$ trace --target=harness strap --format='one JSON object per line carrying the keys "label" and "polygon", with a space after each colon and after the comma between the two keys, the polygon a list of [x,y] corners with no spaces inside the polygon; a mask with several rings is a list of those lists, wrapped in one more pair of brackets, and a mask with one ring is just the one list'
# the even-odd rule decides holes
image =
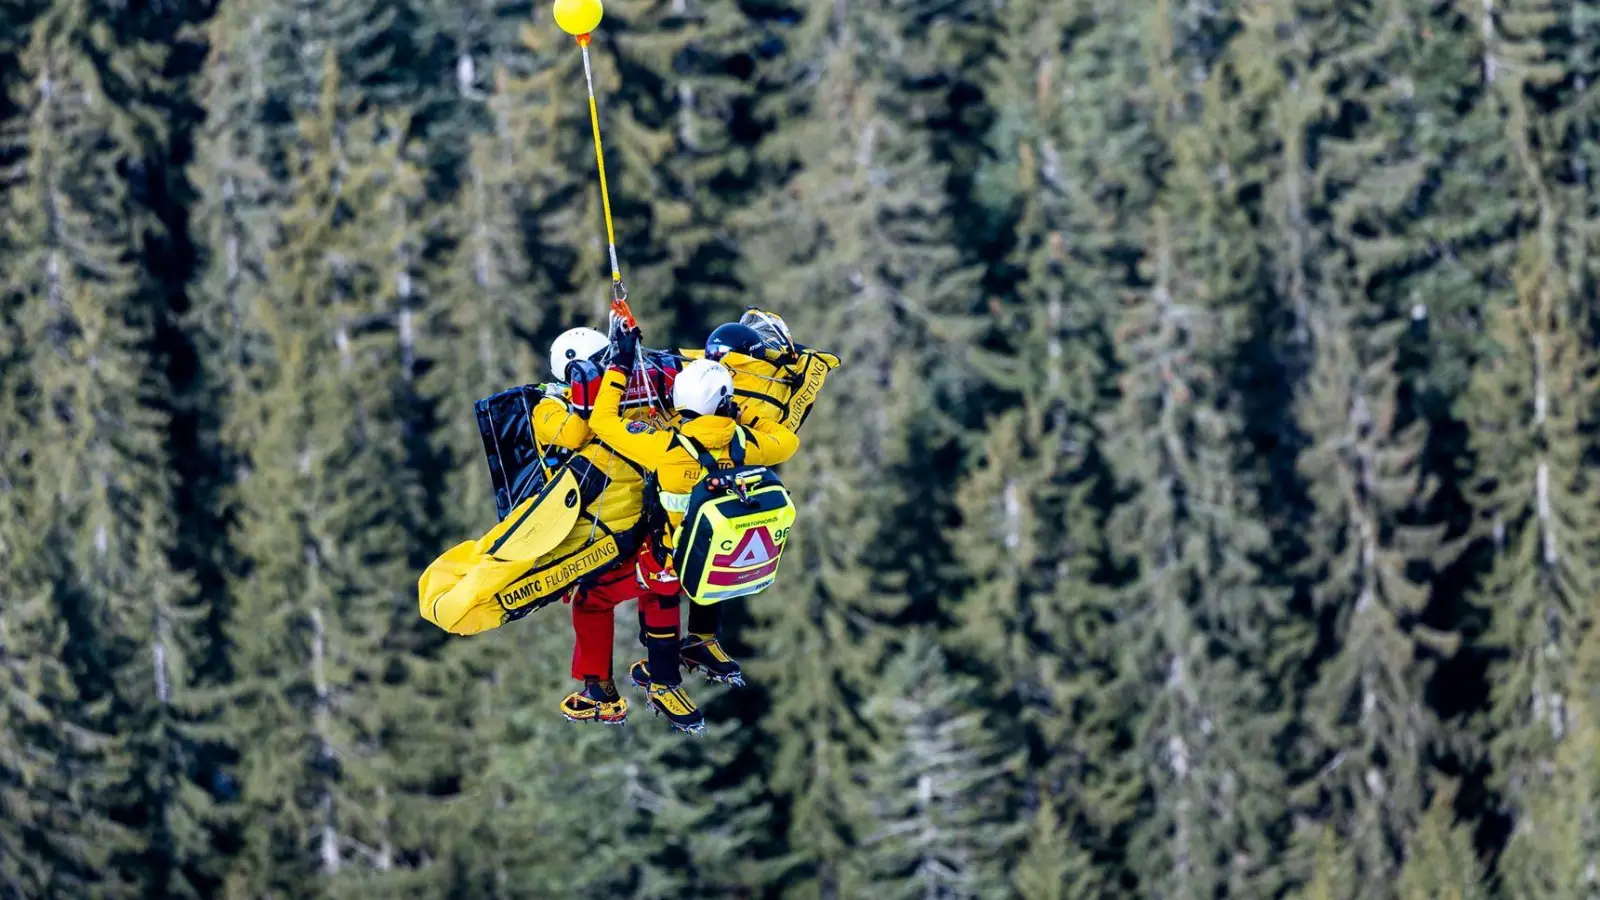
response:
{"label": "harness strap", "polygon": [[643,466],[624,455],[619,453],[611,446],[597,437],[591,437],[589,442],[597,445],[610,453],[612,457],[637,473],[642,479],[647,478],[651,475]]}
{"label": "harness strap", "polygon": [[[789,417],[790,409],[790,400],[781,401],[774,396],[753,390],[743,389],[735,389],[735,396],[758,400],[770,404],[779,410],[778,422],[784,421]],[[791,390],[799,385],[789,384]]]}
{"label": "harness strap", "polygon": [[675,439],[681,447],[688,451],[701,465],[708,472],[714,471],[720,467],[716,459],[704,446],[694,439],[683,434],[679,431],[674,430],[673,434]]}
{"label": "harness strap", "polygon": [[[700,462],[701,466],[709,473],[723,467],[704,446],[694,439],[674,430],[673,435],[678,443]],[[747,427],[738,424],[734,429],[733,439],[729,447],[729,453],[731,464],[736,467],[744,465],[746,457],[746,441]]]}

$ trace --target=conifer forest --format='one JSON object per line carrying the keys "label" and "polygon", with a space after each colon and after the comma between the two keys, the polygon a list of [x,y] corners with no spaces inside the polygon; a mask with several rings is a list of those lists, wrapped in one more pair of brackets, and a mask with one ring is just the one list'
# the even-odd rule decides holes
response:
{"label": "conifer forest", "polygon": [[513,900],[517,898],[1575,900],[1600,896],[1600,4],[1576,0],[609,0],[591,48],[618,253],[646,347],[691,348],[752,305],[783,315],[798,341],[841,357],[782,472],[800,514],[777,586],[729,605],[724,640],[750,684],[730,688],[685,675],[708,732],[674,733],[625,680],[641,649],[632,604],[618,610],[615,653],[630,721],[612,729],[564,721],[574,629],[560,603],[482,635],[454,636],[418,617],[418,575],[436,555],[497,521],[473,401],[547,379],[550,341],[575,324],[605,330],[610,274],[580,52],[538,0],[5,0],[0,3],[0,900]]}

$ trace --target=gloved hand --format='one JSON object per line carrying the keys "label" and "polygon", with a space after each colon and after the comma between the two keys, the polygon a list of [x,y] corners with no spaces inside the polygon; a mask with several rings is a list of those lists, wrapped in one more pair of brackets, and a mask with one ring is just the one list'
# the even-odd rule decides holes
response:
{"label": "gloved hand", "polygon": [[640,337],[640,330],[636,327],[623,329],[620,334],[613,338],[611,363],[614,368],[619,368],[626,372],[631,372],[635,365]]}

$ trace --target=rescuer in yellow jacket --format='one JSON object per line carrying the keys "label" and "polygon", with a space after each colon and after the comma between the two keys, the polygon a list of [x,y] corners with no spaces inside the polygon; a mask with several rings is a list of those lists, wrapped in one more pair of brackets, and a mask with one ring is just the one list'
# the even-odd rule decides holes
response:
{"label": "rescuer in yellow jacket", "polygon": [[[721,463],[730,461],[729,447],[737,437],[743,443],[745,464],[774,466],[790,460],[800,445],[794,433],[779,423],[746,412],[734,402],[733,376],[724,365],[708,360],[694,360],[676,375],[671,395],[676,417],[671,430],[658,429],[645,422],[624,420],[621,408],[623,390],[637,352],[638,330],[630,329],[614,342],[611,368],[605,373],[589,423],[598,439],[657,476],[660,501],[667,517],[665,549],[682,521],[690,494],[705,472],[699,460],[676,442],[674,431],[699,444]],[[691,668],[702,668],[710,680],[743,684],[741,669],[721,648],[717,635],[721,605],[692,605],[687,638],[680,637],[678,628],[650,630],[646,636],[648,658],[635,664],[630,673],[636,685],[646,691],[651,706],[684,731],[703,727],[703,716],[681,687],[680,661]]]}
{"label": "rescuer in yellow jacket", "polygon": [[633,557],[643,537],[640,526],[644,503],[645,469],[592,438],[587,421],[601,374],[598,363],[610,342],[595,329],[570,329],[552,345],[552,374],[567,382],[565,389],[549,390],[532,413],[535,435],[540,444],[576,451],[550,475],[541,493],[524,501],[479,540],[462,542],[439,556],[418,579],[419,606],[422,617],[452,634],[469,635],[491,630],[559,599],[581,579],[600,574]]}
{"label": "rescuer in yellow jacket", "polygon": [[774,421],[797,433],[816,401],[829,373],[840,365],[840,359],[833,354],[795,344],[785,322],[775,314],[752,307],[738,321],[721,324],[708,336],[703,350],[679,350],[684,359],[709,359],[720,362],[732,372],[735,398],[739,405],[762,419]]}

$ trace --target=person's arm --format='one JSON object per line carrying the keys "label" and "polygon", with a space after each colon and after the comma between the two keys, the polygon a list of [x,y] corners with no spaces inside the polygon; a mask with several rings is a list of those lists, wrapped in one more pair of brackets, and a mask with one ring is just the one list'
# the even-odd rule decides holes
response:
{"label": "person's arm", "polygon": [[643,421],[630,422],[622,418],[621,409],[627,378],[626,371],[614,367],[605,372],[588,425],[597,438],[618,454],[653,472],[660,467],[674,445],[671,433],[659,430]]}
{"label": "person's arm", "polygon": [[536,405],[532,415],[535,436],[539,443],[574,450],[581,448],[592,435],[587,422],[571,407],[566,400],[555,395],[547,395]]}
{"label": "person's arm", "polygon": [[796,454],[800,443],[795,433],[777,422],[755,416],[748,422],[739,426],[745,440],[745,463],[753,465],[775,466],[786,462]]}

